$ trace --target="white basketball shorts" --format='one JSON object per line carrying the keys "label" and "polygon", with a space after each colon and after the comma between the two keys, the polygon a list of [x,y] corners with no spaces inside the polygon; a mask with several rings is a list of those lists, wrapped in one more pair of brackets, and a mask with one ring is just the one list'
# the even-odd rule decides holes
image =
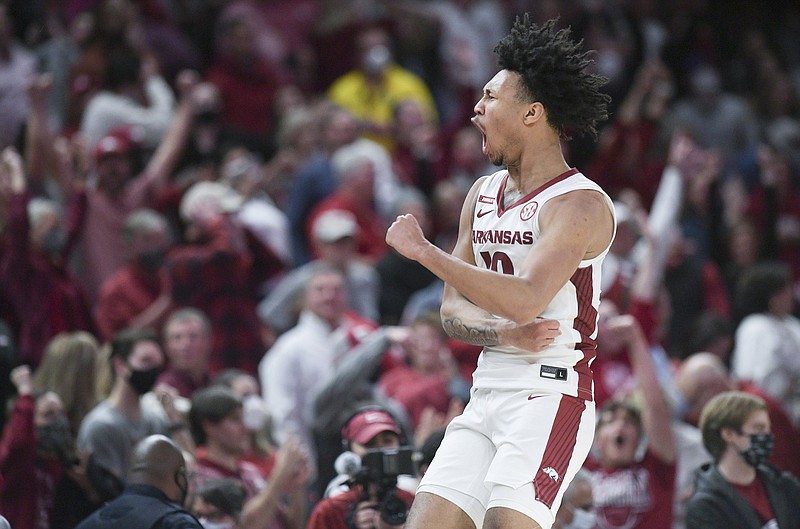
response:
{"label": "white basketball shorts", "polygon": [[431,464],[421,481],[417,492],[429,492],[453,502],[471,517],[477,528],[481,529],[486,510],[495,507],[504,507],[518,511],[533,519],[544,529],[551,527],[565,490],[586,459],[592,444],[595,424],[595,403],[558,393],[473,388],[470,400],[463,414],[451,422]]}

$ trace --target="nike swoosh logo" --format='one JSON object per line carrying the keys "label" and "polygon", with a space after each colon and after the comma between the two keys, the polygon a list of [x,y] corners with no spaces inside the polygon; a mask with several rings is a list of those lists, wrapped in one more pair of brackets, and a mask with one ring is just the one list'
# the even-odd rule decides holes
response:
{"label": "nike swoosh logo", "polygon": [[488,210],[483,210],[478,212],[477,214],[477,218],[480,218],[494,211],[495,210],[492,209]]}
{"label": "nike swoosh logo", "polygon": [[527,399],[528,400],[534,400],[536,398],[541,397],[541,395],[529,395]]}

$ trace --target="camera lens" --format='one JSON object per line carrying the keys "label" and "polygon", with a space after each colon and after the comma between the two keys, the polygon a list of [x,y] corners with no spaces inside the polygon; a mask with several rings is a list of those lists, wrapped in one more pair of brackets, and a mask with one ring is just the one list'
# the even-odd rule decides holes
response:
{"label": "camera lens", "polygon": [[407,506],[393,491],[389,491],[382,500],[379,505],[379,510],[381,518],[384,522],[390,525],[401,525],[406,521],[407,515]]}

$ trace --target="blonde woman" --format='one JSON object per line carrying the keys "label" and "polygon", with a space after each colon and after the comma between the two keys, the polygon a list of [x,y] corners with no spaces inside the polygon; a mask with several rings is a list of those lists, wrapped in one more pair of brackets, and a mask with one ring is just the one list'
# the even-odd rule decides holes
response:
{"label": "blonde woman", "polygon": [[53,391],[61,398],[74,436],[77,432],[83,417],[98,403],[97,384],[97,368],[99,353],[99,345],[93,334],[80,331],[58,334],[48,343],[41,363],[35,371],[33,378],[34,387],[38,391]]}

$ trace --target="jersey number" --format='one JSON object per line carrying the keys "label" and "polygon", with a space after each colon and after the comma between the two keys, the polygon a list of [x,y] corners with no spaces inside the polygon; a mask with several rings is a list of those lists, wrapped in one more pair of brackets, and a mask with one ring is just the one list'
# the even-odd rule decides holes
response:
{"label": "jersey number", "polygon": [[514,275],[514,269],[513,264],[509,256],[503,252],[496,252],[493,254],[483,251],[480,254],[487,268],[496,272],[501,272],[507,275]]}

